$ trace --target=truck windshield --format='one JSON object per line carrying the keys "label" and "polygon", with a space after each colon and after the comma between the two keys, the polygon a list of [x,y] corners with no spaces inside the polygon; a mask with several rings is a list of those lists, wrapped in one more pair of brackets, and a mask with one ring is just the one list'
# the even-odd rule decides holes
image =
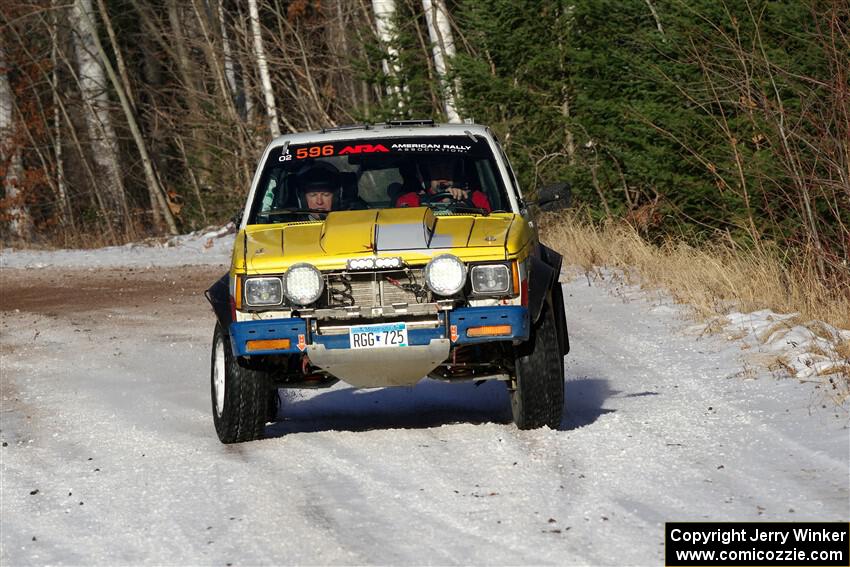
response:
{"label": "truck windshield", "polygon": [[482,138],[473,139],[467,136],[428,137],[417,138],[380,138],[347,140],[315,144],[295,145],[273,148],[264,165],[249,217],[248,224],[265,224],[320,219],[326,211],[431,206],[437,214],[484,214],[510,210],[510,202],[488,143]]}

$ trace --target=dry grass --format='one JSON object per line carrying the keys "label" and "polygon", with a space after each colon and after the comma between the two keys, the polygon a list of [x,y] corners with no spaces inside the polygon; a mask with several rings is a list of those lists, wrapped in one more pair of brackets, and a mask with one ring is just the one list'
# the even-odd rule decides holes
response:
{"label": "dry grass", "polygon": [[[844,364],[841,368],[840,374],[844,377],[843,390],[844,400],[850,398],[850,340],[841,342],[834,346],[834,350],[838,355],[843,360]],[[837,388],[836,383],[832,381],[833,387]]]}
{"label": "dry grass", "polygon": [[[600,266],[617,268],[630,283],[653,286],[669,291],[677,302],[691,306],[698,318],[709,319],[709,333],[716,325],[717,317],[735,309],[744,313],[767,308],[779,313],[797,313],[794,317],[776,323],[760,338],[763,342],[773,333],[802,323],[819,337],[835,342],[835,337],[820,321],[842,329],[850,329],[850,272],[839,285],[825,283],[819,278],[812,262],[790,262],[775,248],[743,250],[726,239],[696,248],[670,238],[660,246],[649,243],[630,225],[624,222],[599,225],[579,220],[571,214],[552,214],[541,220],[542,240],[564,255],[565,263],[581,266],[588,278],[595,277]],[[850,340],[835,344],[837,376],[829,376],[830,394],[839,406],[850,398]],[[762,363],[770,370],[794,374],[794,369],[780,355]],[[740,376],[750,378],[755,376],[753,369],[746,366]]]}
{"label": "dry grass", "polygon": [[844,341],[839,343],[835,346],[835,350],[838,355],[845,359],[850,363],[850,340]]}
{"label": "dry grass", "polygon": [[842,329],[850,329],[850,273],[841,285],[826,283],[820,279],[812,262],[784,262],[782,252],[774,247],[744,250],[727,240],[713,242],[697,248],[671,238],[660,245],[648,244],[632,226],[624,222],[596,225],[580,220],[569,214],[553,214],[543,219],[542,230],[544,241],[565,256],[565,263],[580,265],[589,275],[596,265],[620,268],[627,275],[638,275],[640,284],[650,284],[667,289],[677,301],[692,306],[699,315],[705,317],[726,313],[731,309],[746,312],[762,309],[770,309],[778,313],[798,313],[801,321],[819,320]]}

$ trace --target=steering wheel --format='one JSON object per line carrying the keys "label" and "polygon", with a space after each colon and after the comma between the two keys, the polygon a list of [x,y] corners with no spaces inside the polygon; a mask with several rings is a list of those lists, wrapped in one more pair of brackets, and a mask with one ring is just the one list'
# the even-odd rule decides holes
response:
{"label": "steering wheel", "polygon": [[[442,191],[434,194],[428,194],[421,199],[423,203],[449,206],[454,203],[462,203],[466,205],[473,206],[470,196],[464,199],[457,199],[450,191]],[[444,199],[449,199],[449,202],[443,202]],[[470,191],[468,195],[472,195]]]}

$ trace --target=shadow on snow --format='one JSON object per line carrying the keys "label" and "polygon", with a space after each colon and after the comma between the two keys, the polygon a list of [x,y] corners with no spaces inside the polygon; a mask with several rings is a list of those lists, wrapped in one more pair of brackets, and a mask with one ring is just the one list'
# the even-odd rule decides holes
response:
{"label": "shadow on snow", "polygon": [[[427,379],[412,387],[402,387],[371,389],[358,389],[342,386],[327,390],[308,391],[313,395],[300,399],[297,391],[283,390],[280,394],[282,402],[278,417],[282,420],[266,427],[265,438],[281,437],[288,434],[337,430],[359,432],[377,429],[422,429],[457,423],[479,424],[484,423],[510,424],[511,420],[510,397],[504,383],[491,380],[477,386],[473,383],[452,384]],[[592,424],[602,415],[613,412],[602,407],[606,399],[618,393],[609,389],[607,380],[584,377],[566,381],[564,417],[558,430],[567,431]]]}
{"label": "shadow on snow", "polygon": [[559,430],[566,431],[587,426],[595,422],[600,416],[616,411],[602,408],[607,399],[621,393],[617,390],[612,390],[607,379],[584,377],[567,381],[565,385],[565,400],[564,415]]}

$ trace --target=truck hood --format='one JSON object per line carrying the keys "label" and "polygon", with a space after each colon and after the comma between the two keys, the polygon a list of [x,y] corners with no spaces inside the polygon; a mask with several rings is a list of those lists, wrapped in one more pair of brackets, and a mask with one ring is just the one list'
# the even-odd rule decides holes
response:
{"label": "truck hood", "polygon": [[442,253],[452,253],[464,259],[506,259],[511,250],[523,245],[528,230],[514,230],[518,227],[527,228],[522,218],[510,213],[499,213],[488,216],[457,215],[437,216],[427,207],[331,212],[324,221],[313,221],[275,225],[252,225],[237,237],[234,253],[234,265],[239,266],[247,259],[249,272],[265,272],[283,270],[298,262],[309,262],[322,269],[338,269],[344,267],[348,258],[377,255],[402,256],[408,263],[427,262],[432,256]]}

